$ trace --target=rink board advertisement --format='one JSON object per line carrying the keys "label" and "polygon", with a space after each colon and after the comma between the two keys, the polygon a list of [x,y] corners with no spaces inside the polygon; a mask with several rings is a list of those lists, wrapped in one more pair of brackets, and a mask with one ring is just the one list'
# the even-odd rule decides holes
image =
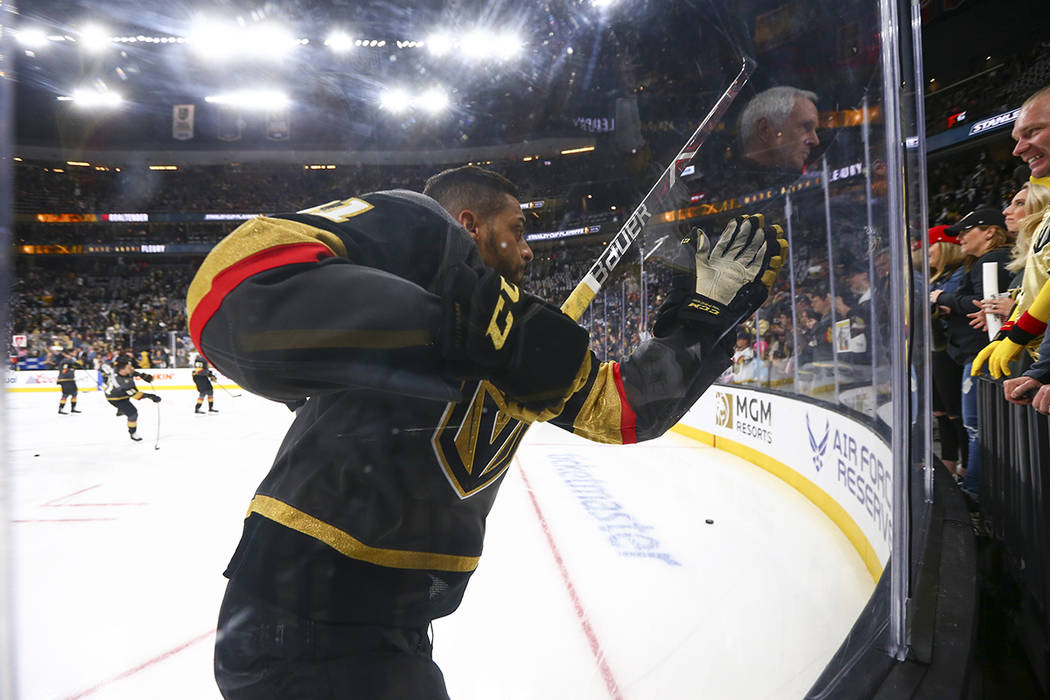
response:
{"label": "rink board advertisement", "polygon": [[[27,370],[25,371],[7,371],[4,376],[5,387],[8,391],[21,392],[61,391],[57,382],[58,370]],[[136,383],[139,388],[148,391],[150,386],[156,389],[195,389],[191,368],[148,368],[135,370],[154,377],[152,384],[137,378]],[[97,370],[76,370],[76,383],[79,391],[96,391],[103,379]],[[215,387],[238,388],[235,384],[216,370],[212,369],[217,379],[212,381]]]}
{"label": "rink board advertisement", "polygon": [[892,530],[892,461],[890,448],[883,439],[865,425],[815,404],[773,394],[715,384],[706,392],[682,420],[676,430],[747,459],[792,485],[828,515],[851,541],[876,580],[890,557]]}

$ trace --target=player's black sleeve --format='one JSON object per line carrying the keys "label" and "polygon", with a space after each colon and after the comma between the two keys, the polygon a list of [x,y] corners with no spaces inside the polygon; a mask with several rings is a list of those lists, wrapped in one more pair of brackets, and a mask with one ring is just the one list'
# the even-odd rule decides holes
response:
{"label": "player's black sleeve", "polygon": [[458,401],[462,383],[443,374],[443,358],[436,342],[442,324],[441,273],[453,263],[464,262],[484,269],[472,239],[436,202],[415,192],[391,191],[335,202],[294,214],[255,218],[242,225],[212,250],[190,286],[187,303],[191,336],[209,363],[250,391],[283,402],[350,388],[368,388],[441,401]]}
{"label": "player's black sleeve", "polygon": [[661,435],[681,419],[696,401],[731,363],[731,352],[727,339],[715,344],[694,334],[689,339],[675,333],[665,338],[652,338],[645,341],[623,362],[592,363],[591,375],[585,385],[570,398],[562,412],[550,422],[557,426],[598,442],[625,444],[652,439]]}

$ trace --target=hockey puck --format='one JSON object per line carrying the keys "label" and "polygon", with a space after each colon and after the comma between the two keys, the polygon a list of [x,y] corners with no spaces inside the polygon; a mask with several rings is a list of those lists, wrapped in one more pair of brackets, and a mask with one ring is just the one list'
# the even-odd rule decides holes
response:
{"label": "hockey puck", "polygon": [[705,520],[706,524],[710,524],[709,525],[714,523],[714,520],[712,519],[707,519]]}
{"label": "hockey puck", "polygon": [[37,454],[32,455],[35,457],[39,457],[41,455]]}

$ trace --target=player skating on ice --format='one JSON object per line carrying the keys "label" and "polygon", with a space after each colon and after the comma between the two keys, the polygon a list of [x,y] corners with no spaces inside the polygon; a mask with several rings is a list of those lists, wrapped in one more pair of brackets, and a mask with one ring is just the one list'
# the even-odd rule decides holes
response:
{"label": "player skating on ice", "polygon": [[76,382],[75,373],[77,369],[82,369],[80,364],[71,359],[67,358],[62,361],[59,367],[59,372],[57,381],[61,389],[62,393],[59,403],[58,414],[65,414],[65,406],[68,398],[70,405],[70,414],[82,412],[77,409],[77,403],[78,389]]}
{"label": "player skating on ice", "polygon": [[730,363],[731,331],[763,302],[787,248],[777,226],[766,226],[761,217],[737,217],[714,244],[702,231],[688,233],[680,240],[674,286],[658,314],[653,335],[622,362],[600,363],[588,349],[589,335],[568,316],[518,286],[532,257],[514,184],[494,173],[470,166],[443,172],[429,180],[424,195],[401,190],[379,192],[246,222],[213,249],[188,289],[189,330],[197,347],[218,370],[252,392],[291,405],[306,399],[250,505],[242,538],[225,573],[230,580],[219,614],[215,656],[216,680],[226,699],[348,697],[406,700],[447,697],[442,674],[432,660],[427,626],[457,608],[481,554],[485,520],[507,468],[530,423],[543,420],[594,441],[622,444],[655,438],[674,425]]}
{"label": "player skating on ice", "polygon": [[203,357],[198,356],[194,363],[193,375],[193,380],[199,393],[196,402],[195,413],[202,414],[206,413],[202,410],[203,401],[206,397],[208,404],[208,412],[218,412],[214,407],[214,389],[211,382],[216,378],[213,372],[210,371],[207,361]]}
{"label": "player skating on ice", "polygon": [[145,393],[136,388],[135,377],[152,383],[152,376],[145,373],[135,371],[131,361],[126,358],[120,358],[114,362],[113,370],[106,374],[105,395],[107,399],[117,410],[117,417],[123,415],[127,417],[127,426],[130,437],[133,441],[142,441],[136,434],[138,411],[131,401],[146,398],[159,403],[162,397],[152,393]]}

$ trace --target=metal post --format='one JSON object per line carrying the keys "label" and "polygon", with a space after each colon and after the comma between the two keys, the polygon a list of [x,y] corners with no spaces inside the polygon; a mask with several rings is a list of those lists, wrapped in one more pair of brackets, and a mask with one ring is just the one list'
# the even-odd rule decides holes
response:
{"label": "metal post", "polygon": [[921,10],[917,2],[912,2],[911,21],[914,66],[917,150],[920,215],[920,234],[923,246],[923,266],[922,283],[919,293],[923,295],[917,302],[921,313],[924,347],[927,352],[922,353],[923,365],[924,410],[922,415],[925,444],[923,448],[924,482],[925,501],[932,504],[933,498],[934,463],[932,453],[932,362],[930,354],[932,343],[931,311],[928,303],[929,285],[928,226],[928,187],[926,173],[926,142],[925,138],[924,79],[921,36],[922,30]]}
{"label": "metal post", "polygon": [[870,116],[868,95],[865,94],[862,101],[862,138],[864,149],[864,164],[866,203],[866,231],[868,243],[867,247],[869,255],[869,280],[870,312],[868,339],[868,349],[870,353],[872,418],[877,417],[878,395],[877,389],[878,367],[876,349],[879,345],[878,331],[876,323],[876,310],[878,301],[876,295],[875,257],[877,245],[877,239],[873,222],[873,197],[871,179],[870,136]]}
{"label": "metal post", "polygon": [[834,401],[838,404],[840,395],[839,365],[836,334],[837,330],[836,324],[837,320],[835,307],[836,293],[833,246],[833,238],[830,213],[829,170],[826,155],[822,160],[822,172],[821,176],[824,199],[824,206],[826,222],[829,286],[829,291],[831,302],[831,328],[833,359],[834,393]]}
{"label": "metal post", "polygon": [[908,654],[907,623],[908,580],[910,573],[909,541],[909,493],[908,488],[909,454],[909,377],[906,348],[906,316],[909,302],[910,276],[905,276],[904,271],[909,268],[904,244],[907,230],[904,200],[904,164],[902,154],[905,144],[900,125],[901,104],[899,91],[901,85],[900,52],[897,34],[899,23],[896,0],[880,0],[881,61],[883,70],[883,106],[887,168],[888,237],[890,248],[890,292],[891,326],[890,330],[892,409],[892,423],[890,432],[891,452],[893,460],[893,524],[890,581],[890,648],[895,658],[904,661]]}
{"label": "metal post", "polygon": [[794,392],[799,393],[799,343],[796,288],[794,254],[794,243],[792,235],[792,213],[791,194],[786,194],[784,208],[785,216],[785,227],[788,244],[788,262],[791,299],[790,309],[791,308],[793,332],[793,358],[792,362],[793,374]]}

